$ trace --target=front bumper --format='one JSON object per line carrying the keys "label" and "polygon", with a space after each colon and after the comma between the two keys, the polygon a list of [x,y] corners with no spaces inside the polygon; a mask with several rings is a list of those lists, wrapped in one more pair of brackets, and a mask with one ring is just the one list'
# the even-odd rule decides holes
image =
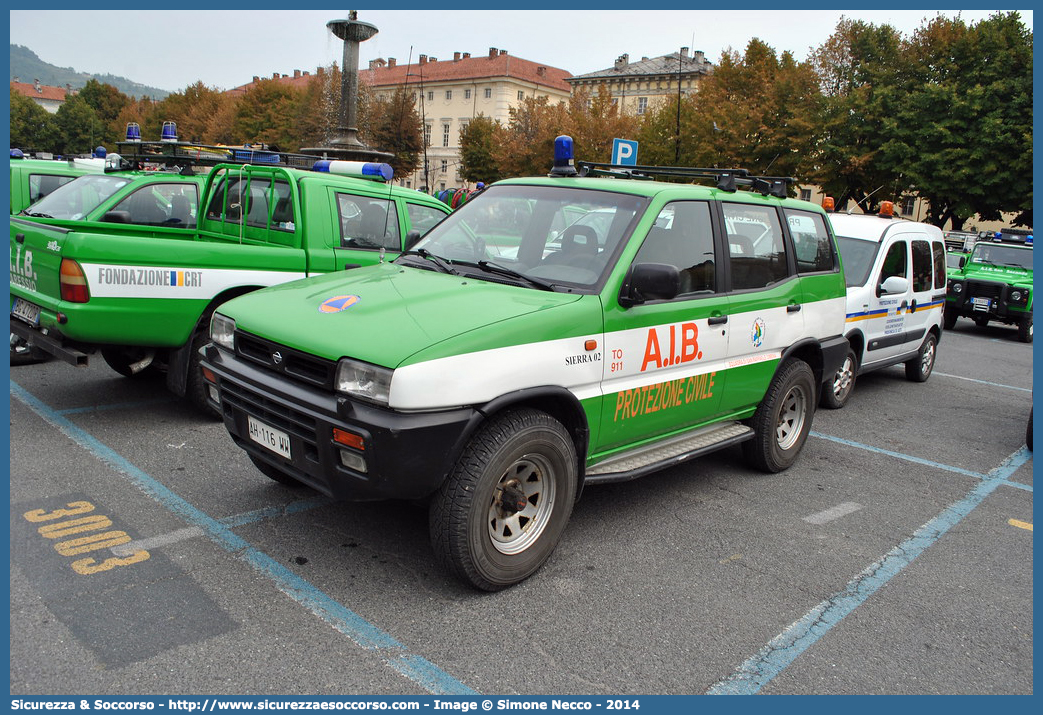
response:
{"label": "front bumper", "polygon": [[1032,310],[1027,307],[1028,302],[1016,302],[1010,299],[1011,293],[1016,290],[1026,294],[1027,289],[1014,287],[1008,284],[999,282],[969,279],[962,282],[963,288],[959,294],[955,294],[950,290],[947,295],[945,307],[946,311],[953,311],[957,316],[964,317],[987,316],[991,319],[1009,322],[1017,322],[1027,315],[1032,315]]}
{"label": "front bumper", "polygon": [[[481,417],[473,408],[460,408],[438,412],[402,413],[354,400],[277,374],[211,344],[204,348],[203,368],[211,372],[220,402],[217,406],[233,441],[253,457],[267,463],[299,481],[333,498],[356,501],[384,499],[422,499],[438,489],[451,468],[466,436]],[[249,417],[289,436],[289,459],[265,447],[250,437]],[[334,441],[334,428],[362,437],[364,449],[353,449]],[[360,457],[365,461],[365,471],[345,466],[340,453],[347,450],[355,464]]]}

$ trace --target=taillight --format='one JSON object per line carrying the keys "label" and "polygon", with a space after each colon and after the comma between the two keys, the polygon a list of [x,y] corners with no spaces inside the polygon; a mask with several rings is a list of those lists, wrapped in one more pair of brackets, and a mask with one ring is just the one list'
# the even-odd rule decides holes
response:
{"label": "taillight", "polygon": [[89,294],[86,277],[80,265],[71,259],[65,258],[61,260],[60,271],[60,296],[63,301],[78,303],[85,303],[89,301]]}

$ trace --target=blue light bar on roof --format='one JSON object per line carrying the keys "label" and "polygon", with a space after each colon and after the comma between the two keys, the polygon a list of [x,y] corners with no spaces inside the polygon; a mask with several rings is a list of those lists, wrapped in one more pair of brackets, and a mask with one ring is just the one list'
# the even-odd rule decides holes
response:
{"label": "blue light bar on roof", "polygon": [[315,171],[366,179],[388,182],[393,178],[393,168],[385,163],[348,161],[338,160],[317,160],[311,169]]}
{"label": "blue light bar on roof", "polygon": [[15,148],[10,148],[10,159],[20,159],[24,158],[24,154],[21,149]]}
{"label": "blue light bar on roof", "polygon": [[141,133],[139,124],[134,122],[126,124],[126,142],[141,142]]}

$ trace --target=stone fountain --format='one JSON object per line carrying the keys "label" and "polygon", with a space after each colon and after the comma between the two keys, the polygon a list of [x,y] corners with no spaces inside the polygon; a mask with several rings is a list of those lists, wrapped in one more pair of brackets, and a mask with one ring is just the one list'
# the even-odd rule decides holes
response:
{"label": "stone fountain", "polygon": [[374,25],[357,20],[357,11],[351,10],[348,19],[331,20],[327,26],[344,44],[341,72],[341,96],[338,117],[338,124],[327,146],[300,149],[302,153],[320,155],[327,158],[354,161],[388,162],[394,155],[367,147],[358,140],[357,121],[358,77],[359,44],[373,37],[379,31]]}

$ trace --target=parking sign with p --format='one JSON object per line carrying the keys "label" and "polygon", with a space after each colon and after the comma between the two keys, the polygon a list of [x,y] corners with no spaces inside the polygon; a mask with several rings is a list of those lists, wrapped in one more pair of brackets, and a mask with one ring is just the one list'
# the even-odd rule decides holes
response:
{"label": "parking sign with p", "polygon": [[638,142],[636,141],[614,138],[613,142],[611,163],[621,165],[637,165],[637,160]]}

